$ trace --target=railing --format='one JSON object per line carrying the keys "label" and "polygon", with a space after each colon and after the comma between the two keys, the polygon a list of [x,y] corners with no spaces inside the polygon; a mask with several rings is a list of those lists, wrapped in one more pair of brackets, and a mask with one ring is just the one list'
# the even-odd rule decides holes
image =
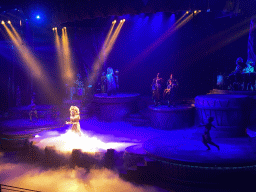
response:
{"label": "railing", "polygon": [[8,191],[19,192],[29,192],[27,191],[36,192],[41,192],[39,191],[28,189],[16,187],[2,184],[0,184],[0,192]]}

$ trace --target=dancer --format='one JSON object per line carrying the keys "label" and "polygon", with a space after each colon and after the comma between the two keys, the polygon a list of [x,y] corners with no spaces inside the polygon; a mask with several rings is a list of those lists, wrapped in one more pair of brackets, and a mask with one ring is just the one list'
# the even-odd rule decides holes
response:
{"label": "dancer", "polygon": [[217,128],[212,124],[212,123],[214,119],[213,117],[209,117],[208,119],[208,123],[204,125],[200,125],[200,126],[204,126],[205,128],[204,134],[202,136],[202,140],[204,144],[208,149],[206,150],[210,150],[211,149],[208,144],[210,144],[216,147],[217,147],[218,150],[220,150],[220,147],[211,140],[210,133],[211,127]]}
{"label": "dancer", "polygon": [[66,120],[66,124],[72,124],[71,130],[74,132],[79,134],[80,137],[82,135],[80,127],[80,122],[79,124],[80,117],[79,108],[76,106],[71,106],[70,109],[70,120],[68,123]]}

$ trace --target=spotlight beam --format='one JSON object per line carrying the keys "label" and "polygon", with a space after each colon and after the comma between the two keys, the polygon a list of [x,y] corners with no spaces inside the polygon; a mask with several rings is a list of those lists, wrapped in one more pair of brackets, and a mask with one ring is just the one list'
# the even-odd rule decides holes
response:
{"label": "spotlight beam", "polygon": [[118,26],[110,40],[108,46],[107,44],[106,52],[107,57],[108,55],[112,49],[114,44],[115,43],[117,38],[124,23],[124,20],[121,21],[123,22],[120,22]]}
{"label": "spotlight beam", "polygon": [[57,51],[57,54],[59,66],[63,80],[65,76],[66,69],[64,65],[64,62],[62,50],[63,50],[62,47],[59,36],[57,30],[54,29],[55,39],[55,43]]}
{"label": "spotlight beam", "polygon": [[104,50],[109,42],[109,40],[113,30],[116,23],[116,20],[112,22],[112,24],[111,28],[108,33],[107,36],[107,37],[104,42],[103,48]]}
{"label": "spotlight beam", "polygon": [[20,38],[19,37],[17,41],[17,39],[8,27],[4,24],[4,27],[12,41],[13,41],[16,47],[17,47],[19,52],[21,56],[24,60],[27,65],[27,67],[31,70],[35,77],[39,78],[43,76],[42,75],[40,67],[31,63],[36,63],[36,62],[33,57],[30,58],[29,56],[31,55],[30,51],[24,46],[22,46],[18,40],[20,40]]}
{"label": "spotlight beam", "polygon": [[97,78],[101,68],[102,68],[103,63],[105,62],[109,54],[112,49],[115,42],[119,33],[124,22],[122,19],[122,22],[119,23],[113,34],[110,39],[110,35],[114,27],[114,26],[113,22],[109,33],[107,36],[106,41],[105,41],[103,46],[96,60],[93,65],[93,69],[92,74],[89,79],[90,79],[91,82],[89,82],[90,85],[94,85],[96,81],[96,77]]}
{"label": "spotlight beam", "polygon": [[249,18],[233,26],[232,27],[212,36],[211,36],[196,44],[189,47],[182,52],[182,55],[187,55],[187,57],[183,57],[178,55],[174,58],[182,58],[182,62],[186,63],[190,63],[192,61],[196,62],[194,61],[200,60],[206,56],[225,46],[241,37],[242,36],[248,33],[249,33],[250,28],[249,27],[249,23],[251,19],[252,18]]}
{"label": "spotlight beam", "polygon": [[192,13],[183,20],[182,19],[188,14],[186,13],[185,13],[163,34],[154,42],[149,46],[134,59],[131,63],[126,70],[130,70],[137,64],[141,62],[150,54],[158,47],[168,38],[180,28],[183,26],[193,18],[193,13]]}
{"label": "spotlight beam", "polygon": [[18,41],[20,44],[24,43],[22,40],[22,39],[19,34],[18,34],[16,30],[11,23],[9,24],[13,32],[15,37]]}
{"label": "spotlight beam", "polygon": [[[13,31],[13,32],[5,25],[7,24],[3,24],[6,31],[12,41],[17,49],[18,52],[24,62],[25,66],[29,73],[32,73],[32,75],[35,79],[39,80],[41,84],[43,89],[44,89],[45,93],[49,93],[45,95],[48,96],[51,98],[55,99],[56,95],[54,90],[49,82],[47,77],[43,70],[40,66],[39,62],[37,60],[31,52],[26,46],[27,45],[23,44],[19,34],[17,32],[13,27],[11,24],[11,27]],[[15,36],[14,34],[15,32]]]}
{"label": "spotlight beam", "polygon": [[68,82],[68,84],[72,86],[72,85],[74,81],[74,73],[72,67],[74,66],[71,57],[71,50],[69,46],[69,41],[66,28],[63,28],[62,31],[62,41],[63,55],[63,59],[64,67],[66,71],[65,70],[65,75],[64,80]]}

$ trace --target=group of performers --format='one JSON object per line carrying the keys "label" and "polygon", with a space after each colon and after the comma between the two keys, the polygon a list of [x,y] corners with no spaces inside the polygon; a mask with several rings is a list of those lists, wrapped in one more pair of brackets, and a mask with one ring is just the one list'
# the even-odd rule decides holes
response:
{"label": "group of performers", "polygon": [[248,59],[246,63],[244,63],[242,58],[240,56],[236,61],[236,67],[234,71],[230,74],[228,78],[229,80],[229,86],[231,90],[236,91],[253,91],[255,90],[255,86],[256,74],[254,69],[255,65],[255,64],[253,61],[249,60]]}
{"label": "group of performers", "polygon": [[117,93],[119,89],[119,83],[118,78],[119,72],[117,69],[114,74],[114,70],[110,67],[108,68],[107,69],[107,75],[104,71],[102,74],[101,79],[100,85],[101,83],[101,93],[107,93],[108,96],[117,94]]}
{"label": "group of performers", "polygon": [[172,73],[170,76],[170,77],[167,82],[167,86],[166,89],[163,89],[164,83],[163,79],[160,77],[160,73],[158,73],[156,78],[153,79],[152,86],[152,97],[156,106],[159,105],[161,105],[161,101],[163,100],[167,100],[168,106],[175,106],[176,96],[177,96],[178,82],[175,78],[174,80]]}
{"label": "group of performers", "polygon": [[70,98],[70,100],[76,99],[80,99],[85,96],[85,92],[86,92],[85,88],[85,84],[82,79],[80,74],[78,72],[77,77],[78,78],[74,81],[72,85],[70,85],[66,84],[66,97],[69,98]]}

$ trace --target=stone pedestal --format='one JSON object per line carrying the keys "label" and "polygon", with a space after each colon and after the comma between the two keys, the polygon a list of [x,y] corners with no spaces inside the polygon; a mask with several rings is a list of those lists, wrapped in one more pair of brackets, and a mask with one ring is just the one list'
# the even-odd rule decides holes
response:
{"label": "stone pedestal", "polygon": [[194,125],[194,107],[190,106],[179,106],[175,107],[161,106],[157,106],[151,105],[150,107],[149,105],[151,123],[154,128],[167,130],[178,129],[186,128]]}
{"label": "stone pedestal", "polygon": [[93,107],[93,112],[96,117],[100,120],[107,121],[114,121],[123,119],[125,117],[130,114],[138,112],[138,108],[137,101],[139,98],[139,94],[120,94],[109,96],[106,94],[97,94],[94,96]]}

